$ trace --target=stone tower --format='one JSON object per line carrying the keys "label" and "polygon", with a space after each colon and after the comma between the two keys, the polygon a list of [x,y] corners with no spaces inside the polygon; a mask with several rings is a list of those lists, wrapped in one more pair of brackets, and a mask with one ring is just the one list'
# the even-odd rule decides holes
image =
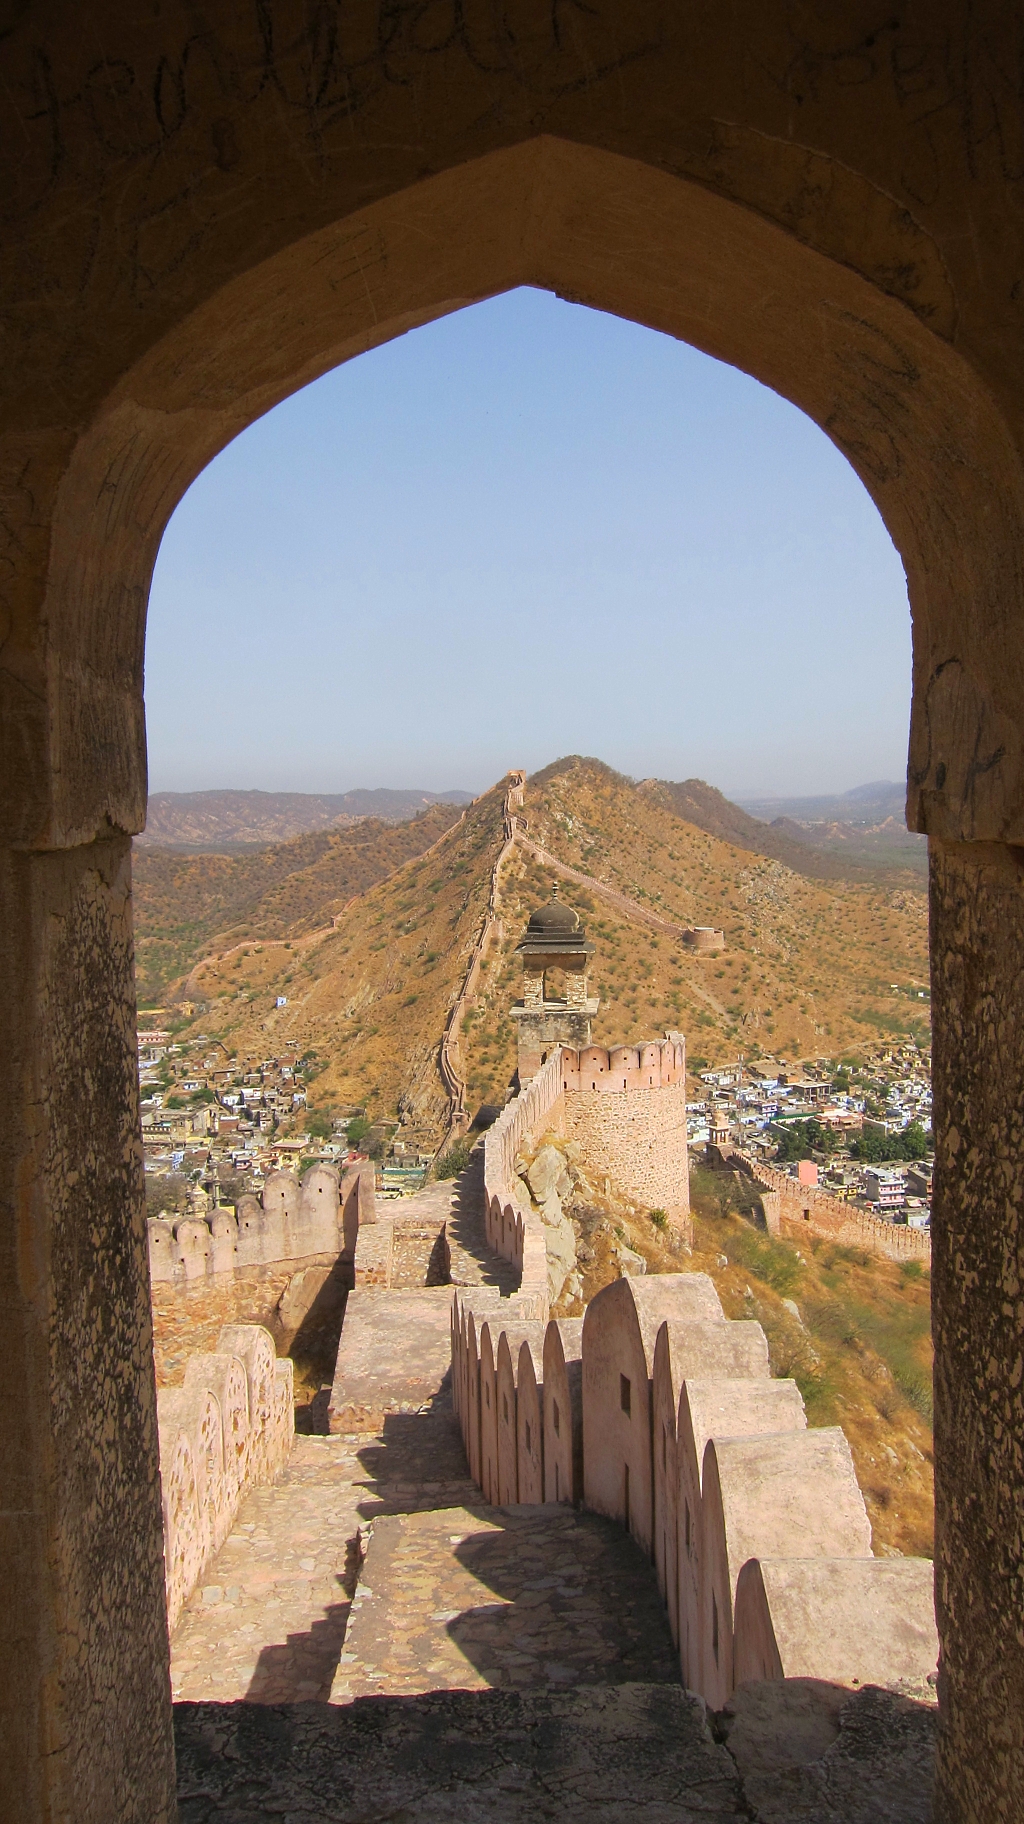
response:
{"label": "stone tower", "polygon": [[[516,953],[523,957],[524,999],[509,1009],[518,1026],[518,1073],[521,1084],[533,1077],[557,1044],[579,1051],[591,1045],[591,1019],[598,1010],[599,1000],[588,995],[589,959],[595,954],[595,946],[587,940],[578,913],[559,901],[557,884],[550,901],[532,914]],[[564,977],[564,995],[552,995],[553,974],[557,969]]]}

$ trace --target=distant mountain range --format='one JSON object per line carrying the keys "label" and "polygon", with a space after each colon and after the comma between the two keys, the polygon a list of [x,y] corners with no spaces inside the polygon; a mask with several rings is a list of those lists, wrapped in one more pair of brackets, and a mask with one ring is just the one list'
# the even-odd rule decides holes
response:
{"label": "distant mountain range", "polygon": [[752,816],[769,823],[787,817],[802,823],[843,821],[862,823],[875,823],[894,817],[904,820],[906,797],[906,782],[876,781],[853,788],[843,794],[818,796],[753,798],[745,796],[736,801]]}
{"label": "distant mountain range", "polygon": [[331,828],[344,828],[369,816],[390,824],[407,821],[434,804],[466,805],[474,795],[460,789],[436,793],[417,789],[356,789],[340,794],[277,793],[254,790],[212,790],[190,793],[163,792],[150,795],[146,828],[136,842],[141,846],[176,848],[191,852],[230,851],[243,847],[286,841],[296,836]]}

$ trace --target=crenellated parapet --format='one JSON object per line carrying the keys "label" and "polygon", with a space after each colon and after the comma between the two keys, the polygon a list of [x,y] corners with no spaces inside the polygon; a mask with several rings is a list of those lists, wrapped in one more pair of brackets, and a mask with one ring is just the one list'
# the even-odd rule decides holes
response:
{"label": "crenellated parapet", "polygon": [[150,1218],[147,1223],[151,1283],[185,1284],[241,1268],[323,1256],[353,1262],[359,1228],[375,1221],[373,1167],[366,1161],[340,1172],[331,1165],[315,1165],[300,1179],[285,1169],[269,1174],[261,1198],[243,1194],[235,1208],[214,1209],[206,1217]]}
{"label": "crenellated parapet", "polygon": [[508,1104],[486,1134],[483,1145],[486,1236],[493,1250],[520,1268],[519,1298],[529,1302],[529,1316],[546,1319],[548,1314],[547,1258],[543,1227],[516,1172],[516,1163],[534,1132],[564,1131],[564,1100],[561,1071],[561,1053],[558,1049]]}
{"label": "crenellated parapet", "polygon": [[686,1086],[685,1041],[679,1035],[668,1035],[665,1040],[607,1049],[593,1045],[578,1052],[562,1047],[562,1085],[567,1092],[619,1093],[634,1090]]}
{"label": "crenellated parapet", "polygon": [[760,1189],[768,1232],[795,1240],[800,1233],[810,1233],[843,1245],[859,1246],[892,1260],[916,1260],[931,1264],[931,1232],[906,1225],[893,1223],[848,1203],[815,1186],[802,1185],[784,1172],[737,1150],[721,1153],[723,1164],[737,1167],[753,1179]]}
{"label": "crenellated parapet", "polygon": [[452,1315],[452,1386],[471,1471],[487,1500],[500,1504],[552,1501],[581,1506],[618,1523],[655,1566],[686,1686],[720,1710],[744,1679],[810,1678],[853,1688],[868,1683],[924,1689],[934,1680],[938,1646],[932,1598],[932,1564],[923,1560],[873,1557],[870,1524],[846,1437],[840,1427],[810,1427],[796,1382],[772,1377],[765,1333],[756,1321],[726,1319],[714,1285],[706,1274],[688,1273],[616,1280],[593,1299],[583,1320],[527,1321],[504,1302],[475,1291],[455,1294]]}
{"label": "crenellated parapet", "polygon": [[182,1386],[160,1389],[157,1398],[160,1466],[164,1523],[165,1578],[168,1626],[172,1630],[205,1568],[228,1534],[242,1499],[249,1489],[271,1483],[287,1461],[294,1431],[293,1366],[289,1358],[278,1360],[270,1334],[259,1325],[229,1325],[221,1329],[216,1350],[189,1357]]}

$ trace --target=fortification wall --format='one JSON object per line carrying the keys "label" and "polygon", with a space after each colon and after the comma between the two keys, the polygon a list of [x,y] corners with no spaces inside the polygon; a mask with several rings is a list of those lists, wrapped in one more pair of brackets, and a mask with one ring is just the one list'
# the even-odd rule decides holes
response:
{"label": "fortification wall", "polygon": [[591,1172],[606,1172],[626,1194],[649,1208],[663,1208],[677,1226],[689,1229],[689,1202],[684,1041],[676,1034],[662,1042],[606,1050],[594,1046],[580,1052],[562,1051],[562,1080],[565,1093],[565,1132],[579,1143]]}
{"label": "fortification wall", "polygon": [[340,1174],[334,1166],[313,1166],[300,1182],[292,1172],[278,1171],[268,1176],[261,1200],[249,1195],[240,1198],[236,1209],[214,1209],[206,1217],[150,1218],[147,1225],[151,1284],[184,1286],[194,1281],[271,1263],[307,1261],[321,1257],[353,1263],[359,1227],[375,1222],[373,1165],[363,1161]]}
{"label": "fortification wall", "polygon": [[[452,1383],[471,1472],[487,1498],[530,1504],[551,1497],[556,1472],[562,1501],[576,1501],[620,1523],[639,1548],[656,1557],[660,1587],[674,1616],[683,1682],[720,1709],[741,1677],[816,1679],[853,1688],[869,1683],[927,1690],[938,1660],[930,1563],[872,1557],[868,1519],[846,1438],[839,1427],[808,1428],[796,1383],[770,1379],[766,1339],[755,1322],[726,1320],[710,1279],[691,1273],[613,1282],[590,1303],[580,1338],[552,1319],[541,1346],[535,1330],[501,1302],[470,1291],[456,1293],[452,1310]],[[496,1432],[498,1372],[502,1373],[504,1433]],[[502,1434],[506,1456],[494,1487]],[[578,1473],[566,1452],[580,1451]]]}
{"label": "fortification wall", "polygon": [[646,1207],[665,1210],[678,1229],[689,1232],[689,1201],[685,1093],[685,1042],[675,1033],[663,1041],[632,1047],[571,1049],[559,1047],[510,1102],[483,1141],[487,1239],[495,1251],[518,1266],[523,1276],[519,1292],[536,1300],[536,1315],[547,1315],[545,1230],[516,1171],[516,1160],[546,1131],[578,1141],[585,1166],[593,1175],[613,1177],[619,1189]]}
{"label": "fortification wall", "polygon": [[565,1097],[562,1089],[562,1051],[556,1050],[537,1074],[521,1089],[487,1132],[484,1142],[484,1186],[487,1241],[501,1256],[519,1266],[521,1277],[518,1297],[529,1302],[522,1317],[548,1318],[547,1259],[542,1225],[531,1208],[514,1166],[530,1136],[542,1131],[565,1133]]}
{"label": "fortification wall", "polygon": [[294,1428],[292,1362],[277,1359],[270,1333],[256,1325],[233,1325],[222,1328],[214,1351],[192,1355],[185,1364],[183,1385],[158,1390],[159,1453],[164,1525],[165,1585],[169,1631],[173,1628],[212,1555],[221,1547],[247,1490],[272,1482],[288,1459]]}
{"label": "fortification wall", "polygon": [[465,978],[457,998],[450,1008],[439,1051],[439,1070],[449,1101],[449,1132],[442,1146],[469,1126],[470,1116],[465,1104],[466,1083],[462,1073],[461,1044],[461,1027],[467,1010],[474,1000],[483,963],[493,942],[501,939],[503,928],[499,913],[501,873],[516,841],[516,810],[522,807],[526,774],[518,769],[509,773],[503,806],[504,842],[492,869],[487,909],[481,929],[473,946]]}
{"label": "fortification wall", "polygon": [[723,1157],[727,1165],[733,1161],[767,1193],[763,1203],[768,1231],[794,1239],[809,1232],[845,1245],[857,1246],[894,1260],[915,1259],[931,1264],[931,1238],[928,1232],[890,1223],[846,1203],[815,1187],[800,1185],[787,1174],[738,1152]]}

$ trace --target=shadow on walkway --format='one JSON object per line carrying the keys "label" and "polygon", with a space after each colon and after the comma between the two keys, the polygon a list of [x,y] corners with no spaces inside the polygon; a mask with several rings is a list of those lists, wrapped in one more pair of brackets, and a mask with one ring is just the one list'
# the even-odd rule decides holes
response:
{"label": "shadow on walkway", "polygon": [[470,1163],[456,1180],[448,1224],[448,1239],[452,1254],[451,1278],[454,1284],[478,1284],[499,1287],[503,1295],[510,1295],[519,1288],[519,1269],[498,1255],[486,1241],[483,1172],[484,1168],[483,1147],[479,1144],[471,1154]]}
{"label": "shadow on walkway", "polygon": [[343,1647],[362,1560],[361,1540],[357,1537],[347,1543],[345,1572],[337,1578],[341,1600],[330,1605],[308,1630],[288,1634],[284,1643],[269,1644],[262,1649],[244,1699],[246,1703],[273,1704],[328,1700]]}

